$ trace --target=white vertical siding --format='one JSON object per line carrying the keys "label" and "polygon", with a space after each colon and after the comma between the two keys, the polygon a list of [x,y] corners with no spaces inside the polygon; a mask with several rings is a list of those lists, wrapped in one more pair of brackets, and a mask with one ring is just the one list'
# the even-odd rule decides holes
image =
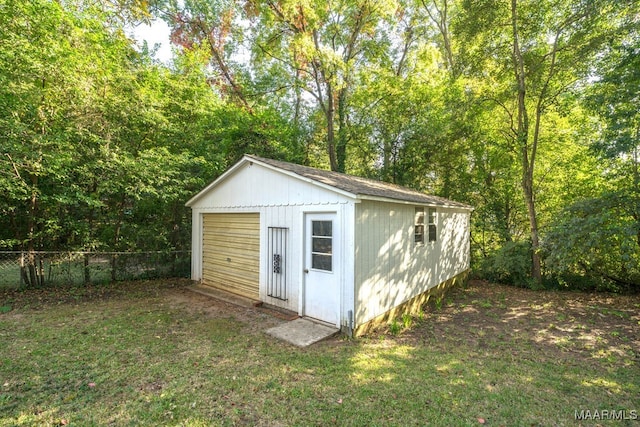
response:
{"label": "white vertical siding", "polygon": [[343,284],[342,285],[341,305],[340,310],[341,326],[348,328],[353,325],[348,325],[348,314],[351,310],[355,316],[354,305],[354,282],[355,278],[354,273],[355,235],[354,231],[355,215],[355,204],[352,202],[340,205],[341,209],[338,219],[341,223],[342,230],[341,239],[342,254],[341,259],[342,273],[341,275]]}
{"label": "white vertical siding", "polygon": [[[415,206],[371,201],[363,201],[355,206],[355,312],[357,326],[364,323],[421,293],[468,269],[469,265],[469,230],[468,225],[469,211],[442,208],[437,208],[437,238],[435,242],[414,243],[414,226]],[[428,234],[425,226],[425,240],[428,240]]]}

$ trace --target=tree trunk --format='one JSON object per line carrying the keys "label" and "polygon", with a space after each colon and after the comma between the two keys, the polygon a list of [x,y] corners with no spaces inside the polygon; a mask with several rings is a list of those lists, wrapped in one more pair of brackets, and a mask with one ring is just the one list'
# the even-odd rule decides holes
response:
{"label": "tree trunk", "polygon": [[39,286],[43,281],[39,275],[39,271],[37,263],[37,259],[34,242],[36,230],[36,221],[38,206],[38,199],[36,190],[38,183],[38,176],[32,173],[31,178],[32,191],[29,203],[27,226],[28,237],[26,262],[22,266],[22,277],[26,286]]}
{"label": "tree trunk", "polygon": [[85,253],[83,256],[84,270],[84,284],[89,284],[91,280],[90,276],[89,259],[89,254]]}
{"label": "tree trunk", "polygon": [[[125,208],[126,196],[124,193],[121,195],[121,199],[117,206],[119,210],[118,217],[115,227],[113,245],[113,250],[115,251],[119,250],[119,242],[120,238],[121,230],[124,220],[124,214]],[[111,264],[111,281],[115,282],[117,278],[116,270],[117,272],[117,254],[114,253],[112,257]]]}
{"label": "tree trunk", "polygon": [[[529,218],[532,252],[531,276],[536,283],[540,283],[542,279],[541,266],[539,251],[539,240],[533,183],[537,137],[536,133],[532,146],[529,146],[529,135],[530,127],[526,101],[525,69],[523,56],[520,49],[517,10],[517,0],[511,0],[511,20],[513,35],[513,52],[512,56],[517,87],[517,124],[516,139],[521,153],[522,171],[522,180],[521,184]],[[538,108],[536,119],[538,125],[541,112]]]}
{"label": "tree trunk", "polygon": [[348,135],[347,135],[346,112],[346,93],[347,89],[345,87],[338,92],[338,140],[336,144],[336,159],[337,171],[344,173],[346,169],[346,150]]}
{"label": "tree trunk", "polygon": [[111,282],[116,282],[117,278],[117,254],[113,253],[111,259]]}
{"label": "tree trunk", "polygon": [[508,243],[512,242],[513,240],[511,232],[509,225],[509,219],[511,215],[512,210],[509,198],[506,198],[504,204],[504,211],[503,237],[505,242]]}
{"label": "tree trunk", "polygon": [[326,82],[327,90],[327,106],[325,114],[327,123],[327,147],[330,163],[330,167],[332,171],[338,171],[338,165],[336,153],[334,120],[335,116],[335,110],[333,89],[330,83]]}
{"label": "tree trunk", "polygon": [[535,204],[535,200],[533,192],[533,172],[531,168],[531,173],[525,173],[523,179],[522,185],[529,218],[532,256],[531,276],[537,284],[542,281],[541,261],[539,253],[539,237]]}
{"label": "tree trunk", "polygon": [[392,143],[391,138],[383,137],[382,148],[382,153],[383,161],[381,179],[386,182],[390,182],[395,184],[395,174],[393,173],[392,166],[393,168],[392,159],[393,155],[392,150]]}
{"label": "tree trunk", "polygon": [[635,201],[635,210],[633,214],[634,219],[636,222],[636,241],[639,248],[640,248],[640,173],[638,165],[640,160],[639,152],[640,136],[640,125],[636,130],[636,145],[633,150],[633,177],[634,193],[631,199]]}
{"label": "tree trunk", "polygon": [[446,60],[446,67],[450,74],[454,79],[457,78],[457,74],[455,70],[449,27],[448,8],[448,0],[444,0],[441,9],[438,5],[436,0],[432,1],[435,12],[432,12],[426,0],[422,0],[423,7],[432,21],[437,27],[443,42],[443,55]]}

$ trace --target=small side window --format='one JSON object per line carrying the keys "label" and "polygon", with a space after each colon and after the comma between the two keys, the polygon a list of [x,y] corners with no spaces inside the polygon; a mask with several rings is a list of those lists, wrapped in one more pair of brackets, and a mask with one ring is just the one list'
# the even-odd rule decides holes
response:
{"label": "small side window", "polygon": [[428,230],[429,234],[428,236],[429,242],[433,242],[437,240],[437,236],[436,213],[436,209],[434,208],[429,208],[428,211]]}
{"label": "small side window", "polygon": [[424,243],[424,207],[415,207],[414,231],[414,243]]}

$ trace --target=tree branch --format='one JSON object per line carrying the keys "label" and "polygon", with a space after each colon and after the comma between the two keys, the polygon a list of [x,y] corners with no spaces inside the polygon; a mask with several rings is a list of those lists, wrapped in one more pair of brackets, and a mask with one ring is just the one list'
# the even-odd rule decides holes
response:
{"label": "tree branch", "polygon": [[201,19],[197,18],[193,21],[192,21],[206,38],[211,50],[214,59],[228,84],[231,86],[235,95],[237,96],[241,103],[247,110],[251,114],[253,114],[253,109],[245,98],[241,88],[237,83],[231,73],[231,72],[223,58],[213,38],[212,32],[207,29]]}
{"label": "tree branch", "polygon": [[21,176],[16,164],[9,153],[5,153],[5,154],[8,158],[12,166],[17,178],[21,181],[26,184],[26,183]]}

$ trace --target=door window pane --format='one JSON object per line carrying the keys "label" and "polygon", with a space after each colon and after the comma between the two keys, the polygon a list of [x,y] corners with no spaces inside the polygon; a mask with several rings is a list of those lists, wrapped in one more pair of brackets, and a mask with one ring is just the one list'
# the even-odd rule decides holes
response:
{"label": "door window pane", "polygon": [[312,232],[313,236],[325,236],[332,237],[332,221],[312,221]]}
{"label": "door window pane", "polygon": [[312,253],[319,253],[332,254],[332,239],[324,237],[312,237]]}
{"label": "door window pane", "polygon": [[328,271],[332,271],[332,256],[330,255],[316,254],[312,254],[312,268],[315,269]]}

